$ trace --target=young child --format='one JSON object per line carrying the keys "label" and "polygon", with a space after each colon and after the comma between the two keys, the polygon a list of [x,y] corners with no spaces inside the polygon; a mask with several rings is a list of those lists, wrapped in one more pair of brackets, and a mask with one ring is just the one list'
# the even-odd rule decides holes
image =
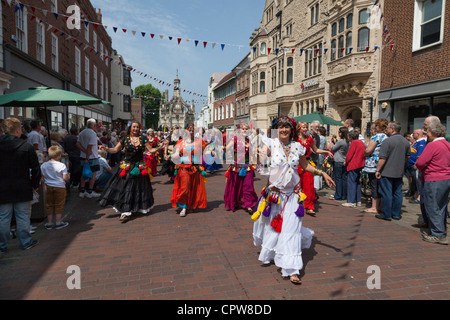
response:
{"label": "young child", "polygon": [[346,160],[344,164],[347,168],[347,203],[342,204],[342,206],[349,207],[358,207],[362,206],[361,199],[361,172],[365,165],[365,151],[366,147],[364,143],[359,138],[359,134],[355,129],[348,134],[348,139],[351,144],[346,156]]}
{"label": "young child", "polygon": [[56,220],[55,229],[59,230],[70,225],[66,222],[61,221],[66,199],[66,181],[70,180],[66,165],[60,162],[63,151],[61,147],[57,146],[52,146],[48,151],[50,161],[47,162],[41,165],[41,172],[47,189],[46,194],[46,205],[48,222],[45,224],[45,228],[50,231],[53,227],[53,216],[56,216]]}

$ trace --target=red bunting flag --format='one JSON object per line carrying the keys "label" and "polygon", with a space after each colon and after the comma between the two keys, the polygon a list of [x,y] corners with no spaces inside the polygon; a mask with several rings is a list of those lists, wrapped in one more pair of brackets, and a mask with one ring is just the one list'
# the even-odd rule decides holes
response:
{"label": "red bunting flag", "polygon": [[99,24],[97,23],[92,23],[94,24],[94,27],[97,31]]}
{"label": "red bunting flag", "polygon": [[151,38],[153,39],[155,35],[156,34],[150,34]]}
{"label": "red bunting flag", "polygon": [[127,29],[122,29],[125,34],[127,31]]}
{"label": "red bunting flag", "polygon": [[179,45],[182,39],[180,38],[176,39],[178,40],[178,45]]}
{"label": "red bunting flag", "polygon": [[270,56],[271,49],[272,48],[268,48],[268,53]]}
{"label": "red bunting flag", "polygon": [[202,43],[204,44],[204,48],[206,48],[207,44],[207,42],[205,41]]}

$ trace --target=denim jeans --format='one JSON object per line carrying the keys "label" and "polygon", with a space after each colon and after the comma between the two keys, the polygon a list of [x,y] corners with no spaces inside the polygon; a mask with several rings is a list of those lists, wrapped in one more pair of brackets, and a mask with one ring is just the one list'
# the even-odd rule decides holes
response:
{"label": "denim jeans", "polygon": [[446,222],[447,206],[450,188],[450,180],[446,180],[442,181],[424,181],[424,204],[426,211],[431,235],[441,238],[446,236],[445,228]]}
{"label": "denim jeans", "polygon": [[338,200],[346,200],[347,194],[347,173],[346,168],[343,163],[337,162],[335,162],[333,172],[334,170],[334,177],[336,186],[335,199]]}
{"label": "denim jeans", "polygon": [[108,172],[103,172],[101,176],[96,180],[95,185],[96,186],[101,189],[104,189],[111,178],[112,178],[113,174]]}
{"label": "denim jeans", "polygon": [[382,208],[384,212],[384,216],[386,219],[399,218],[401,217],[401,212],[403,197],[402,190],[403,182],[403,178],[393,178],[381,177],[380,182],[380,192],[382,200],[381,199]]}
{"label": "denim jeans", "polygon": [[29,215],[31,210],[31,202],[23,202],[19,203],[0,204],[0,249],[6,250],[8,246],[10,238],[11,223],[13,212],[16,220],[17,230],[17,236],[22,247],[24,248],[31,243],[32,239],[30,232],[30,219]]}
{"label": "denim jeans", "polygon": [[361,173],[362,169],[355,169],[357,170],[352,170],[347,173],[347,202],[349,203],[353,203],[355,204],[361,202],[362,191],[361,190]]}

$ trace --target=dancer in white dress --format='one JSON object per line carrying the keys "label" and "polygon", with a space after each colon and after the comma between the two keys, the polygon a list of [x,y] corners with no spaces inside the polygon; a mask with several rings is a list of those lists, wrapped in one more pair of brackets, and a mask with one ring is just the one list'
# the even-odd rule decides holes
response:
{"label": "dancer in white dress", "polygon": [[257,211],[252,218],[255,222],[253,234],[254,244],[262,247],[259,259],[263,264],[269,264],[273,260],[276,266],[280,267],[283,278],[289,278],[293,284],[300,284],[299,273],[303,269],[302,248],[310,248],[314,232],[310,229],[303,227],[304,208],[302,203],[305,197],[300,190],[300,179],[297,169],[299,165],[304,170],[323,177],[329,186],[333,186],[334,182],[327,174],[311,166],[305,157],[305,148],[296,139],[296,120],[282,116],[274,121],[274,129],[278,129],[279,138],[272,139],[265,137],[261,138],[265,146],[259,153],[261,157],[270,157],[271,163],[268,183],[259,202]]}

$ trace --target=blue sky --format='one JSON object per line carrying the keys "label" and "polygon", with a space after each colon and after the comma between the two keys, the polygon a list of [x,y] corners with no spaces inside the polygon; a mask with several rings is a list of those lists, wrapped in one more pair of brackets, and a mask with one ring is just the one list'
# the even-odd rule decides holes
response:
{"label": "blue sky", "polygon": [[[156,78],[173,84],[177,68],[181,82],[181,88],[207,96],[209,76],[215,72],[230,72],[245,56],[250,51],[249,39],[255,28],[259,27],[263,12],[265,0],[161,0],[157,1],[131,0],[91,0],[93,7],[101,9],[103,17],[103,25],[108,26],[107,31],[111,37],[113,46],[124,58],[125,62],[135,68]],[[172,87],[162,86],[156,82],[133,73],[133,88],[139,85],[150,83],[157,88],[163,90],[169,89],[170,96],[172,96]],[[182,92],[183,98],[188,101],[201,99]],[[208,41],[207,48],[203,47],[203,41]],[[200,44],[196,48],[194,40],[198,40]],[[225,50],[221,49],[221,43],[225,43]],[[114,32],[112,27],[118,27],[118,32]],[[183,38],[178,46],[177,38]],[[213,42],[217,43],[214,49],[211,45]],[[132,35],[132,30],[136,31],[136,36]],[[202,105],[196,104],[198,111]],[[149,37],[151,33],[155,34],[154,38]],[[146,36],[142,37],[141,32],[145,32]],[[123,33],[122,29],[127,29],[127,33]],[[160,40],[160,34],[165,37]],[[185,41],[190,38],[190,42]],[[173,39],[169,40],[170,35]]]}

